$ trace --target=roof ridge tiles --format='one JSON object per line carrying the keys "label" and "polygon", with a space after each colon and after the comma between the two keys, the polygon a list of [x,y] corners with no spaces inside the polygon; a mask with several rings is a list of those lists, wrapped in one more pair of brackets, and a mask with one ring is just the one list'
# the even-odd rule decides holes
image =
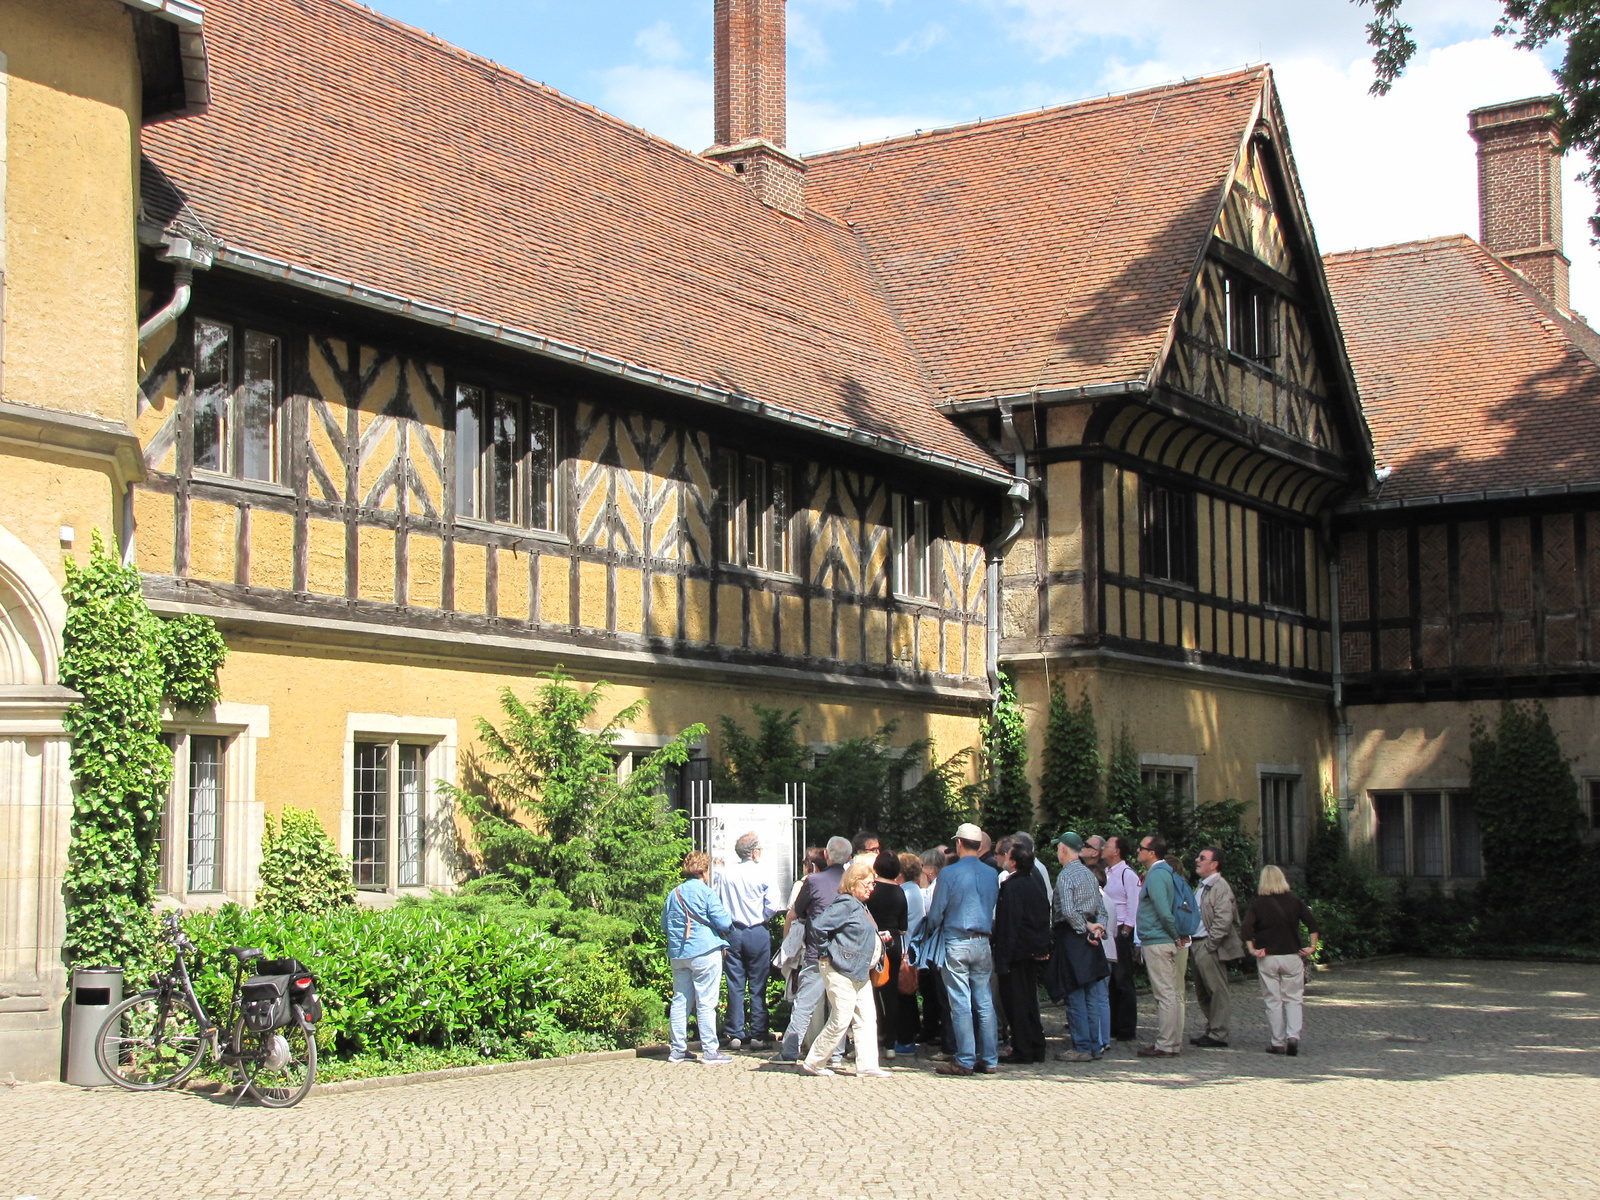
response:
{"label": "roof ridge tiles", "polygon": [[808,164],[877,152],[940,137],[1000,129],[1024,123],[1054,119],[1066,114],[1084,112],[1092,109],[1141,102],[1159,94],[1221,86],[1242,80],[1258,79],[1270,70],[1269,64],[1261,63],[1213,75],[1170,81],[1131,91],[1087,97],[1057,105],[912,132],[874,141],[832,148],[803,156]]}

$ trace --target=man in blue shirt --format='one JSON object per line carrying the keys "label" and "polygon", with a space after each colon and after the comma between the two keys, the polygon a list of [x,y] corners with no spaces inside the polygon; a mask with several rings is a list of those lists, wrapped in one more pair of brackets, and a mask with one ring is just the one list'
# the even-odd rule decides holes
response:
{"label": "man in blue shirt", "polygon": [[939,966],[948,994],[956,1048],[955,1061],[940,1064],[937,1073],[956,1076],[996,1072],[998,1057],[997,1025],[991,986],[993,963],[990,939],[999,887],[997,871],[980,860],[983,832],[968,822],[956,830],[957,862],[940,872],[918,942],[931,949],[933,965]]}
{"label": "man in blue shirt", "polygon": [[[769,1016],[765,993],[771,966],[772,946],[766,920],[783,910],[768,871],[760,865],[762,847],[757,834],[753,830],[738,838],[734,846],[738,861],[717,871],[715,890],[733,921],[725,960],[728,995],[725,1031],[730,1049],[738,1050],[746,1045],[753,1050],[769,1050],[768,1031]],[[746,1042],[746,988],[749,993],[750,1030]]]}

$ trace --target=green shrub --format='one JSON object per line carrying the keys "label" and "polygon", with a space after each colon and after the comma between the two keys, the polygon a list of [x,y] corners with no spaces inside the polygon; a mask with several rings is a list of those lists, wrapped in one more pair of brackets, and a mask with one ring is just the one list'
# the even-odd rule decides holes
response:
{"label": "green shrub", "polygon": [[229,905],[218,911],[191,914],[184,926],[201,950],[202,963],[194,981],[208,1009],[220,1020],[231,988],[234,959],[221,951],[229,945],[259,946],[271,957],[293,956],[315,972],[324,1004],[326,1037],[340,1053],[397,1053],[407,1046],[472,1046],[492,1055],[541,1027],[541,1013],[555,1014],[570,989],[589,986],[567,967],[563,941],[527,926],[505,925],[480,917],[417,905],[383,910],[348,907],[321,913],[267,913]]}
{"label": "green shrub", "polygon": [[266,816],[257,904],[262,912],[275,915],[293,912],[319,913],[355,903],[356,893],[350,861],[339,853],[314,813],[287,807],[276,822],[272,816]]}
{"label": "green shrub", "polygon": [[991,712],[982,724],[983,750],[986,779],[983,791],[982,824],[998,838],[1008,833],[1033,829],[1037,818],[1031,789],[1026,773],[1027,760],[1025,713],[1016,696],[1014,680],[1010,671],[1002,667],[1000,694]]}
{"label": "green shrub", "polygon": [[1048,712],[1040,785],[1040,800],[1043,824],[1039,829],[1040,845],[1068,828],[1090,829],[1101,812],[1101,762],[1096,721],[1090,697],[1085,693],[1075,708],[1070,704],[1064,685],[1057,685],[1052,691]]}
{"label": "green shrub", "polygon": [[1301,893],[1322,927],[1320,958],[1325,961],[1358,959],[1395,952],[1398,914],[1392,881],[1379,875],[1369,857],[1352,855],[1335,803],[1329,795],[1311,816],[1304,887]]}

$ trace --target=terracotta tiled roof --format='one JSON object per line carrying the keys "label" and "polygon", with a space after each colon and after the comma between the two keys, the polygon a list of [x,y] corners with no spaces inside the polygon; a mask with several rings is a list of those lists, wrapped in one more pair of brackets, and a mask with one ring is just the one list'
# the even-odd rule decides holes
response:
{"label": "terracotta tiled roof", "polygon": [[449,311],[460,312],[894,441],[998,475],[998,465],[964,430],[932,408],[933,394],[864,252],[846,226],[819,214],[796,221],[758,203],[734,175],[651,135],[346,0],[226,0],[207,7],[206,21],[212,103],[206,114],[145,129],[144,149],[224,244]]}
{"label": "terracotta tiled roof", "polygon": [[1456,236],[1328,256],[1324,262],[1380,463],[1393,471],[1373,500],[1392,501],[1600,482],[1600,339],[1586,326],[1565,317],[1545,297],[1471,238]]}
{"label": "terracotta tiled roof", "polygon": [[1146,379],[1155,366],[1202,248],[1213,228],[1224,186],[1269,76],[1265,69],[1251,70],[808,158],[809,200],[851,223],[870,248],[883,281],[943,401]]}

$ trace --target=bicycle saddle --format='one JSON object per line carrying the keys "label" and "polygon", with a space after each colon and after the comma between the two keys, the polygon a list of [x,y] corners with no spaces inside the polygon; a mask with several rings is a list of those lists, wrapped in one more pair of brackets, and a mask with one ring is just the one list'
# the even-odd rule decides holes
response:
{"label": "bicycle saddle", "polygon": [[265,953],[262,949],[256,948],[228,947],[225,952],[234,955],[241,964],[264,958]]}

